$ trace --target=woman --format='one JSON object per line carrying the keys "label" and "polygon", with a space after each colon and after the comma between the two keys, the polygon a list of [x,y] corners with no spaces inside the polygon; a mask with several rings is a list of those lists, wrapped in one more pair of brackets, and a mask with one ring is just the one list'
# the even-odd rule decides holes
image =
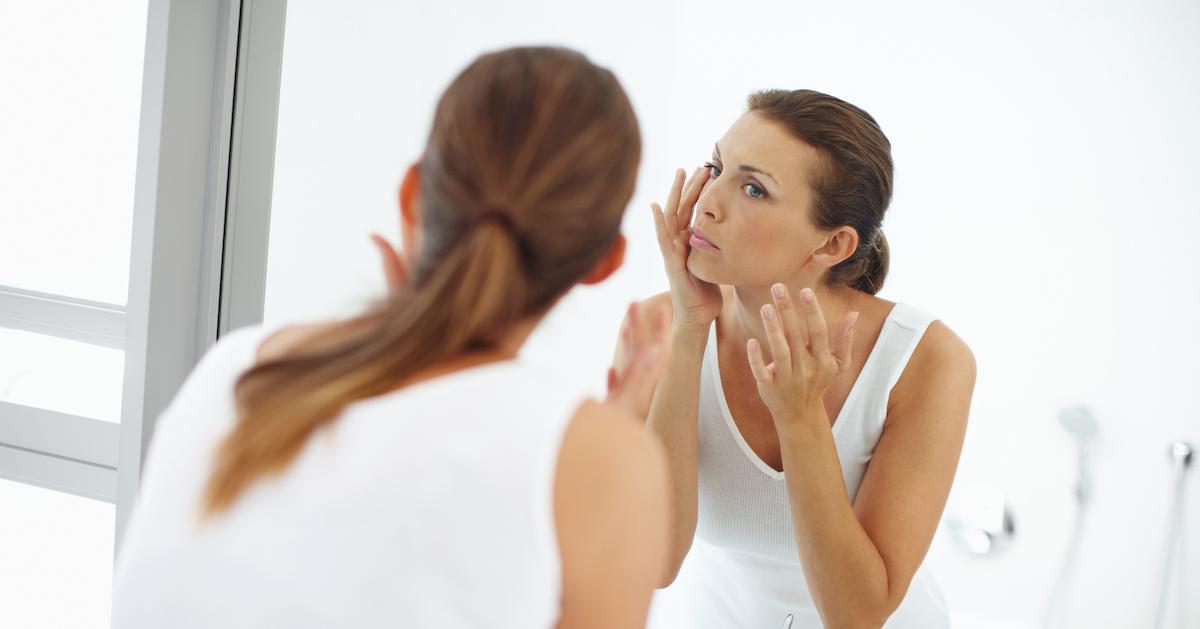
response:
{"label": "woman", "polygon": [[514,360],[518,349],[551,306],[576,284],[600,282],[618,269],[625,249],[619,223],[634,187],[641,144],[634,111],[614,76],[573,51],[522,47],[481,56],[458,76],[439,100],[424,156],[405,176],[398,193],[412,271],[398,291],[358,317],[276,330],[255,326],[230,333],[202,360],[158,423],[141,494],[127,531],[115,574],[114,627],[643,627],[651,593],[664,574],[668,525],[665,463],[657,443],[638,426],[665,360],[665,319],[634,308],[636,357],[624,365],[607,403],[597,403]]}
{"label": "woman", "polygon": [[[654,611],[662,626],[779,628],[787,617],[792,627],[908,627],[926,629],[949,626],[940,592],[919,568],[932,539],[951,486],[964,436],[976,371],[971,351],[949,328],[913,307],[876,297],[888,270],[888,249],[880,227],[892,193],[891,146],[874,119],[860,108],[825,94],[804,90],[760,92],[749,97],[748,110],[715,145],[711,161],[685,181],[680,170],[664,207],[652,206],[671,291],[646,302],[672,306],[671,355],[645,423],[667,448],[673,496],[670,574],[675,576],[691,550],[687,568]],[[624,362],[625,349],[618,347],[616,365]]]}

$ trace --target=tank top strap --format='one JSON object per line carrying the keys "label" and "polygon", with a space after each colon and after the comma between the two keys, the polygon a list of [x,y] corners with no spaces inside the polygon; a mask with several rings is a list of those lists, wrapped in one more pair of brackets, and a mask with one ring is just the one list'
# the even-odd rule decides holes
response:
{"label": "tank top strap", "polygon": [[928,327],[936,318],[907,304],[896,302],[877,343],[884,345],[876,350],[886,358],[875,363],[880,372],[875,381],[883,384],[882,392],[889,393],[901,376],[908,362]]}
{"label": "tank top strap", "polygon": [[866,452],[872,451],[885,423],[890,393],[902,374],[925,331],[935,318],[905,303],[896,303],[886,318],[876,341],[848,396],[842,411],[834,425],[835,436],[855,445],[846,447],[858,448]]}

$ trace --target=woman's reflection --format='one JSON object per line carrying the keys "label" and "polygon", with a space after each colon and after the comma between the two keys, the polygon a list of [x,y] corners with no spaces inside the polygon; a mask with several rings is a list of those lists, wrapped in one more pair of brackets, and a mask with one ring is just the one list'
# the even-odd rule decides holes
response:
{"label": "woman's reflection", "polygon": [[[662,626],[775,628],[791,613],[796,627],[946,627],[948,620],[940,591],[921,569],[951,487],[964,437],[976,372],[972,352],[946,325],[912,306],[876,297],[888,272],[888,247],[880,226],[892,195],[893,166],[890,144],[875,120],[859,107],[816,91],[764,91],[750,96],[747,110],[715,144],[710,161],[687,177],[679,170],[664,206],[652,208],[671,291],[643,301],[643,306],[672,305],[671,352],[645,424],[668,448],[673,489],[672,581],[697,537],[700,541],[667,600],[684,601],[691,619],[683,620],[676,605],[658,610]],[[628,324],[623,326],[615,364],[623,364]]]}

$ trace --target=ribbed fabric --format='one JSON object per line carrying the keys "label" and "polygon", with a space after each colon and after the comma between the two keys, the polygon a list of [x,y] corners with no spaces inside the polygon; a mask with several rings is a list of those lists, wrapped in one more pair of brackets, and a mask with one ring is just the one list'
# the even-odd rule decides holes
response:
{"label": "ribbed fabric", "polygon": [[[784,473],[769,468],[748,446],[730,415],[720,378],[714,321],[702,366],[699,403],[698,537],[677,581],[656,599],[652,626],[663,629],[678,627],[777,629],[788,612],[795,615],[793,629],[817,628],[821,626],[799,562]],[[863,476],[883,429],[889,395],[933,317],[904,304],[896,304],[886,319],[879,336],[832,427],[845,485],[853,502]],[[894,629],[935,629],[949,625],[940,590],[921,568],[902,605],[885,626]]]}
{"label": "ribbed fabric", "polygon": [[203,526],[195,526],[201,493],[211,473],[214,448],[235,423],[232,383],[253,360],[266,330],[254,325],[226,336],[204,357],[160,419],[139,496],[118,558],[114,582],[113,628],[204,628],[453,627],[553,627],[560,612],[561,575],[553,515],[553,487],[561,437],[584,396],[580,388],[563,385],[514,361],[485,364],[349,405],[330,428],[315,434],[284,473],[252,485],[229,510]]}

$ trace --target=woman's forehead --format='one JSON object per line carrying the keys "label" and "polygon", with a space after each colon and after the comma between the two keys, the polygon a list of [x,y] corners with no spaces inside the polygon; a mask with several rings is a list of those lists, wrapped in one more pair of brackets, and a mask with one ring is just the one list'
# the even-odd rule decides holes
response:
{"label": "woman's forehead", "polygon": [[771,120],[756,112],[748,112],[737,119],[717,143],[714,150],[719,152],[724,170],[748,166],[769,173],[785,188],[801,182],[807,182],[809,175],[821,166],[821,154],[816,148],[799,139],[781,123]]}

